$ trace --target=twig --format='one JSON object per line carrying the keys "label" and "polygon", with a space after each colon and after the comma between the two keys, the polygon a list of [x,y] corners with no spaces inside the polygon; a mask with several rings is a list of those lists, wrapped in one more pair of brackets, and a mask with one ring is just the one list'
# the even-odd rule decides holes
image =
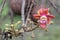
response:
{"label": "twig", "polygon": [[22,25],[26,24],[25,23],[25,17],[24,13],[25,7],[25,2],[26,4],[25,0],[22,0],[22,4],[21,13],[22,21]]}
{"label": "twig", "polygon": [[54,3],[52,2],[50,1],[52,0],[48,0],[48,1],[54,8],[59,14],[60,12],[59,13],[58,9]]}
{"label": "twig", "polygon": [[34,0],[32,0],[32,2],[30,6],[30,9],[29,9],[26,21],[26,25],[27,23],[27,19],[28,19],[31,12],[32,8],[34,4]]}
{"label": "twig", "polygon": [[3,10],[3,8],[6,2],[6,0],[3,0],[2,6],[0,8],[0,16],[1,18],[1,14]]}
{"label": "twig", "polygon": [[25,32],[29,32],[34,30],[39,27],[37,26],[39,25],[35,26],[34,28],[29,27],[23,28]]}
{"label": "twig", "polygon": [[1,16],[4,6],[6,2],[6,0],[3,0],[2,6],[0,8],[0,25],[2,23],[1,18],[2,20]]}
{"label": "twig", "polygon": [[12,9],[10,7],[10,12],[11,24],[13,24],[14,19],[12,18],[14,18]]}
{"label": "twig", "polygon": [[[21,11],[22,23],[22,27],[24,27],[25,21],[25,17],[24,13],[25,9],[26,0],[22,0],[22,6]],[[24,34],[26,32],[22,33],[23,37],[22,35],[22,40],[24,40]]]}
{"label": "twig", "polygon": [[26,13],[27,14],[29,10],[31,0],[27,0],[27,2]]}

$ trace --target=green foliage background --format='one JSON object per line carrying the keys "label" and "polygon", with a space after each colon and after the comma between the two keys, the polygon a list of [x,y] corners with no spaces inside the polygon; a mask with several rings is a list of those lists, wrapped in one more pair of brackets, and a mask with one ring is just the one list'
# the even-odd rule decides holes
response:
{"label": "green foliage background", "polygon": [[[1,18],[3,19],[5,15],[6,16],[7,15],[9,11],[8,2],[7,0],[4,6],[3,10],[1,14]],[[11,20],[9,16],[4,19],[6,20],[3,20],[1,25],[0,25],[2,28],[3,30],[5,28],[5,24],[11,24]],[[14,23],[15,23],[20,20],[21,20],[20,16],[16,15],[14,15]],[[0,0],[0,6],[1,8],[2,1],[3,0]],[[16,26],[16,28],[17,28],[17,27]]]}
{"label": "green foliage background", "polygon": [[[47,33],[42,30],[39,28],[35,30],[34,29],[34,33],[36,37],[33,39],[31,37],[31,32],[25,33],[24,37],[25,35],[24,39],[25,37],[25,40],[60,40],[60,16],[57,12],[57,16],[56,14],[54,21],[53,19],[54,23],[53,25],[49,25],[48,28],[48,32]],[[5,24],[10,24],[11,22],[11,21],[10,17],[7,17],[2,23],[0,26],[0,28],[4,29],[5,28],[6,28]],[[7,3],[5,4],[1,17],[2,15],[2,18],[8,13],[9,9],[7,4],[9,3]],[[20,16],[16,15],[14,17],[14,23],[15,23],[19,20],[21,20]],[[2,3],[2,0],[0,0],[0,7]],[[20,38],[15,38],[16,40],[20,40]],[[17,27],[16,26],[16,28],[17,28]]]}

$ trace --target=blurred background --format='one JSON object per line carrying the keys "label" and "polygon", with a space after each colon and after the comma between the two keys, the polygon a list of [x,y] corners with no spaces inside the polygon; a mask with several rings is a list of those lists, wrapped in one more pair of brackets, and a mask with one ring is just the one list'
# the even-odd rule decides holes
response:
{"label": "blurred background", "polygon": [[[24,36],[25,40],[60,40],[60,13],[56,11],[56,9],[49,4],[48,0],[46,1],[47,0],[42,0],[44,1],[44,5],[46,5],[49,9],[50,7],[50,11],[54,16],[55,14],[55,19],[53,19],[54,24],[53,25],[49,25],[48,28],[48,32],[44,32],[44,30],[42,30],[39,28],[37,28],[37,29],[33,31],[35,36],[35,38],[31,38],[31,32],[28,32],[24,34]],[[3,9],[3,11],[4,12],[0,13],[0,28],[4,29],[6,27],[5,24],[10,24],[11,22],[11,20],[9,16],[5,16],[8,14],[9,9],[8,4],[8,0],[7,0],[5,5]],[[51,0],[57,7],[59,11],[60,9],[60,0]],[[21,20],[21,17],[17,15],[14,15],[14,23],[15,23],[20,20]],[[36,4],[41,4],[41,0],[35,0]],[[2,1],[3,0],[0,0],[0,6],[1,8]],[[15,40],[19,40],[21,39],[17,37],[16,39],[15,37]],[[16,28],[20,27],[20,25],[17,27]],[[14,39],[14,38],[13,37],[13,39]]]}

